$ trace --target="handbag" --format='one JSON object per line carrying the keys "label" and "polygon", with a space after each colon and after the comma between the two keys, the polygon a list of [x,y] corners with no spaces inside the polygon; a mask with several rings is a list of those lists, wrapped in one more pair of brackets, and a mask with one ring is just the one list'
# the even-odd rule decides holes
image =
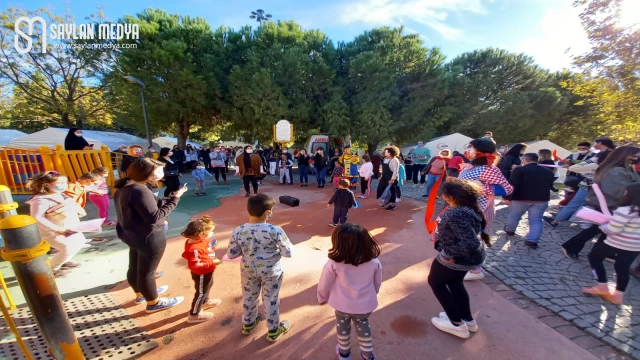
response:
{"label": "handbag", "polygon": [[177,170],[171,170],[169,171],[165,171],[165,177],[172,176],[179,176],[179,171]]}
{"label": "handbag", "polygon": [[574,216],[578,218],[587,222],[593,223],[598,225],[602,225],[606,224],[611,220],[612,216],[605,201],[604,196],[599,188],[598,184],[593,183],[592,188],[598,199],[600,207],[602,212],[596,210],[588,207],[583,207],[578,210]]}
{"label": "handbag", "polygon": [[382,207],[387,206],[389,203],[392,195],[391,194],[391,184],[389,184],[386,188],[381,196],[378,200],[378,205]]}

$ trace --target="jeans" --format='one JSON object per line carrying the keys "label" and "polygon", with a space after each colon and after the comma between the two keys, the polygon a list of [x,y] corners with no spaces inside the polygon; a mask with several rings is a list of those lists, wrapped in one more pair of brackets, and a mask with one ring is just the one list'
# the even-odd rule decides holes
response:
{"label": "jeans", "polygon": [[412,179],[414,184],[418,184],[418,176],[420,176],[420,184],[424,184],[425,182],[425,175],[421,175],[420,173],[424,171],[426,169],[427,165],[428,164],[414,164],[413,169],[413,177]]}
{"label": "jeans", "polygon": [[473,319],[470,308],[470,301],[469,296],[464,286],[464,277],[468,271],[462,271],[454,270],[444,266],[435,258],[432,263],[428,278],[428,282],[431,287],[434,294],[446,313],[449,319],[453,323],[459,323],[463,321],[472,321]]}
{"label": "jeans", "polygon": [[250,193],[250,184],[252,185],[254,193],[254,195],[257,194],[258,190],[258,186],[257,177],[254,175],[245,175],[243,178],[243,183],[246,193]]}
{"label": "jeans", "polygon": [[204,193],[205,191],[205,180],[199,179],[194,179],[195,189],[195,193],[197,194],[201,192]]}
{"label": "jeans", "polygon": [[432,188],[440,177],[441,176],[443,176],[441,174],[439,175],[429,173],[427,177],[426,195],[430,195],[429,194]]}
{"label": "jeans", "polygon": [[164,231],[155,231],[148,236],[146,241],[142,241],[132,244],[127,243],[130,249],[129,254],[129,266],[127,274],[127,279],[134,292],[140,293],[145,297],[146,301],[152,301],[158,298],[156,283],[155,278],[155,273],[166,248],[166,237]]}
{"label": "jeans", "polygon": [[509,207],[509,213],[505,229],[509,232],[515,232],[517,226],[525,212],[528,212],[529,232],[526,237],[526,241],[538,242],[543,229],[543,215],[548,206],[548,202],[537,202],[513,201]]}
{"label": "jeans", "polygon": [[346,208],[334,206],[334,212],[332,222],[332,224],[345,224],[347,220],[347,219],[349,208]]}
{"label": "jeans", "polygon": [[315,167],[317,182],[319,186],[324,186],[326,183],[326,178],[327,168],[325,167],[321,168]]}
{"label": "jeans", "polygon": [[605,269],[603,262],[605,258],[613,258],[615,255],[615,262],[614,267],[616,274],[616,290],[623,292],[625,291],[629,281],[629,271],[631,265],[638,255],[639,252],[624,250],[615,248],[603,242],[595,244],[588,256],[588,259],[592,268],[596,274],[598,283],[607,283],[607,278]]}
{"label": "jeans", "polygon": [[301,184],[307,184],[308,182],[308,178],[309,166],[304,166],[304,165],[298,167],[299,171],[299,177]]}
{"label": "jeans", "polygon": [[580,188],[575,195],[567,205],[561,209],[554,219],[559,222],[566,221],[570,219],[576,211],[580,209],[581,207],[586,205],[586,200],[588,193],[588,191],[582,188]]}

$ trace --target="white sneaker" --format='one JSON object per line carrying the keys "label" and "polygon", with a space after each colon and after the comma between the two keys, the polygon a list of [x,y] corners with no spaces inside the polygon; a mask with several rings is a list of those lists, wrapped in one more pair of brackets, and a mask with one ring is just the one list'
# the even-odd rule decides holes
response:
{"label": "white sneaker", "polygon": [[465,281],[480,280],[484,278],[485,276],[484,271],[479,271],[481,272],[475,273],[470,271],[465,275],[464,279]]}
{"label": "white sneaker", "polygon": [[448,319],[444,319],[440,317],[433,317],[431,320],[433,325],[440,330],[459,337],[466,339],[470,337],[470,333],[468,327],[464,322],[462,325],[458,326],[453,325]]}
{"label": "white sneaker", "polygon": [[[477,332],[479,328],[478,327],[477,323],[474,319],[473,321],[469,322],[464,321],[467,326],[468,330],[471,332]],[[446,312],[441,312],[440,314],[439,312],[439,317],[445,319],[449,320],[447,315]]]}
{"label": "white sneaker", "polygon": [[396,201],[394,202],[398,203],[401,202],[401,198],[396,198]]}

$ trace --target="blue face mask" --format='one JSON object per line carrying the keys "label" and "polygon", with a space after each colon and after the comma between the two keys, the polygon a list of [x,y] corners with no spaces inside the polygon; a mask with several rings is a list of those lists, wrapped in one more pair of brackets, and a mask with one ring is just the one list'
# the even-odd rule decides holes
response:
{"label": "blue face mask", "polygon": [[423,147],[425,145],[423,144],[418,144],[417,146],[419,147]]}

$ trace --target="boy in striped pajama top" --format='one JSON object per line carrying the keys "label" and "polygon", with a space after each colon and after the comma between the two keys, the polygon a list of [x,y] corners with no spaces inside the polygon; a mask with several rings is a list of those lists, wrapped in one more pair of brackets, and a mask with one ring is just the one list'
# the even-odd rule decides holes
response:
{"label": "boy in striped pajama top", "polygon": [[194,297],[187,321],[189,323],[199,323],[209,320],[213,317],[213,313],[203,311],[204,308],[219,305],[222,301],[218,299],[209,299],[209,293],[213,283],[213,274],[217,265],[221,264],[220,260],[216,258],[214,250],[217,243],[217,239],[210,243],[215,227],[215,223],[205,216],[203,218],[191,221],[181,235],[186,237],[185,250],[182,255],[187,261],[195,287],[195,293]]}

